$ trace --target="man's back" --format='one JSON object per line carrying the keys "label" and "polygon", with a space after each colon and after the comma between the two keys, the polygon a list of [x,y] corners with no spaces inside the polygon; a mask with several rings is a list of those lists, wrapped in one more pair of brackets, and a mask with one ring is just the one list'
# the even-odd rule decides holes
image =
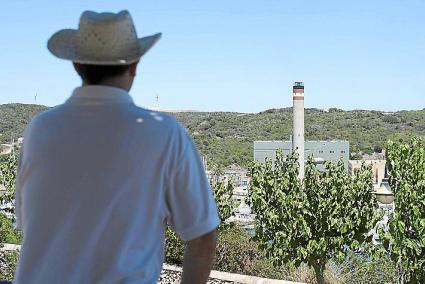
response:
{"label": "man's back", "polygon": [[166,115],[136,107],[126,92],[117,88],[102,86],[87,86],[76,89],[70,99],[64,104],[37,116],[28,127],[25,135],[22,159],[18,174],[16,198],[18,225],[22,227],[24,238],[20,261],[15,281],[20,283],[152,283],[156,281],[162,265],[165,222],[170,223],[183,239],[189,240],[214,229],[219,223],[210,190],[205,190],[208,186],[198,154],[190,138],[174,119]]}

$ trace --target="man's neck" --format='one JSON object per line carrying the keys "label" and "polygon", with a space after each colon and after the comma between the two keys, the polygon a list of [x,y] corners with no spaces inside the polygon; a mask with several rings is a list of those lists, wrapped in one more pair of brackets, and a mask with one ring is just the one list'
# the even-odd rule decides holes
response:
{"label": "man's neck", "polygon": [[115,80],[111,79],[112,80],[105,80],[96,84],[88,84],[87,82],[83,82],[82,85],[83,86],[94,86],[98,85],[103,86],[108,86],[122,89],[128,92],[130,88],[129,89],[128,84],[126,84],[123,82],[119,80]]}

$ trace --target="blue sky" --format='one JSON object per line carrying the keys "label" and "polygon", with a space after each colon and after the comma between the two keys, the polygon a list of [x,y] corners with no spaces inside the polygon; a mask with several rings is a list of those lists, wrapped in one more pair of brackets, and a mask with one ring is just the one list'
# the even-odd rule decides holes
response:
{"label": "blue sky", "polygon": [[125,8],[132,14],[139,37],[163,31],[163,39],[142,59],[137,78],[131,93],[136,103],[146,107],[157,107],[155,96],[159,95],[159,107],[165,109],[187,109],[209,111],[259,112],[266,109],[291,106],[291,85],[294,80],[304,80],[306,88],[306,106],[321,108],[336,107],[346,109],[373,109],[382,110],[421,109],[425,107],[425,8],[425,0],[292,1],[275,0],[157,1],[93,1],[45,1],[15,0],[2,3],[2,28],[0,39],[2,68],[0,68],[0,104],[13,102],[34,103],[34,95],[38,94],[37,103],[52,106],[62,103],[80,82],[70,63],[56,58],[47,51],[46,43],[51,34],[62,28],[77,28],[80,14],[85,10],[117,12]]}

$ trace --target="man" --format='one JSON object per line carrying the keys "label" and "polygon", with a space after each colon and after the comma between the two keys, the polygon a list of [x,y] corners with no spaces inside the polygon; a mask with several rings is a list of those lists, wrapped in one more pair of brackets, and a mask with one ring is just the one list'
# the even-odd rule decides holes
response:
{"label": "man", "polygon": [[60,30],[49,39],[48,48],[55,56],[72,61],[83,82],[65,103],[36,116],[26,128],[17,179],[16,198],[17,225],[23,232],[24,238],[14,283],[156,283],[162,267],[165,229],[168,223],[187,242],[183,268],[183,283],[205,283],[210,271],[215,248],[215,230],[219,223],[216,206],[197,151],[192,139],[174,118],[135,106],[128,93],[135,77],[138,61],[160,38],[160,34],[138,39],[129,12],[123,11],[118,14],[87,12],[82,13],[78,30]]}

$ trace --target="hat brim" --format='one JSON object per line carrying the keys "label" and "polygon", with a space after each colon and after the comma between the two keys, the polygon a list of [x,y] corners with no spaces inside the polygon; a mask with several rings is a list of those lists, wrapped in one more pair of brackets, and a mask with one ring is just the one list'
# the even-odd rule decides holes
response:
{"label": "hat brim", "polygon": [[76,52],[76,38],[77,30],[69,29],[65,29],[59,31],[52,35],[48,41],[47,48],[52,54],[59,58],[83,64],[104,65],[127,65],[136,62],[148,51],[154,46],[157,41],[161,38],[162,34],[160,33],[138,39],[140,49],[133,54],[129,54],[119,59],[102,59],[86,58]]}

